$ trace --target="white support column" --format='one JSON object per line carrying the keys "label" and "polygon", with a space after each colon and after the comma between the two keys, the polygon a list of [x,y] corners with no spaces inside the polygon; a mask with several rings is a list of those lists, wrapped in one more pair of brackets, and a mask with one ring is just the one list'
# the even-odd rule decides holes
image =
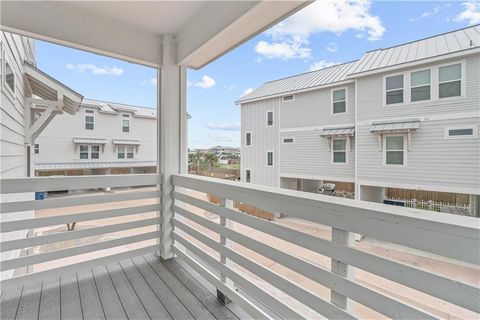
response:
{"label": "white support column", "polygon": [[159,249],[158,255],[164,259],[168,259],[173,257],[172,244],[173,246],[172,233],[173,227],[172,222],[174,201],[172,197],[172,192],[174,188],[172,184],[172,174],[185,173],[186,163],[186,144],[187,139],[186,132],[186,117],[185,88],[186,82],[185,69],[175,64],[176,52],[176,45],[173,36],[164,34],[162,46],[162,59],[160,69],[157,76],[158,109],[158,146],[159,172],[162,176],[161,181],[162,186],[161,197],[161,215]]}
{"label": "white support column", "polygon": [[[233,222],[229,219],[223,218],[225,217],[220,217],[220,225],[230,229],[233,228]],[[230,301],[228,297],[222,292],[217,289],[217,298],[224,304],[228,304]],[[233,201],[225,198],[220,198],[220,206],[228,208],[233,208]],[[230,240],[224,236],[220,236],[220,244],[227,247],[231,248],[232,246],[231,240]],[[233,289],[233,281],[229,279],[223,274],[220,274],[221,281]],[[221,254],[220,257],[220,262],[228,266],[232,265],[231,260],[227,259],[225,255]]]}
{"label": "white support column", "polygon": [[[331,259],[331,271],[336,274],[346,278],[353,278],[353,268],[350,266],[342,262],[337,260]],[[334,242],[343,245],[349,245],[349,246],[353,244],[353,233],[348,232],[340,229],[332,228],[332,242]],[[331,302],[339,307],[348,311],[351,311],[351,300],[344,296],[332,290],[331,293]]]}

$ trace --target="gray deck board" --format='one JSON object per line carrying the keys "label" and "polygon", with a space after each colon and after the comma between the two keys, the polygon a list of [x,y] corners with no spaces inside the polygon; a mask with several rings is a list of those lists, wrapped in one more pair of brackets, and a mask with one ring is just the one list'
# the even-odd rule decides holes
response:
{"label": "gray deck board", "polygon": [[183,267],[174,260],[164,261],[151,254],[95,267],[91,271],[62,276],[53,280],[28,283],[22,287],[10,287],[2,292],[1,299],[0,320],[23,319],[27,320],[40,319],[52,320],[103,319],[159,319],[164,320],[183,319],[216,320],[231,319],[235,320],[245,318],[242,310],[236,308],[234,304],[223,306],[212,292],[212,288],[207,289],[198,274],[190,275],[187,267]]}

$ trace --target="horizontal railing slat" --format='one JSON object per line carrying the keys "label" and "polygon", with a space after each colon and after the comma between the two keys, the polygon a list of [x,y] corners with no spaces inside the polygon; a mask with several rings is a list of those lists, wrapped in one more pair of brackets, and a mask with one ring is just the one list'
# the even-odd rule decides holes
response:
{"label": "horizontal railing slat", "polygon": [[0,179],[0,189],[2,194],[45,191],[77,190],[94,188],[117,187],[127,187],[153,185],[159,185],[161,180],[159,174],[137,174],[133,175],[101,175],[79,176],[65,176],[43,177],[12,179]]}
{"label": "horizontal railing slat", "polygon": [[315,252],[375,274],[447,301],[476,312],[480,312],[480,290],[470,285],[394,261],[349,247],[345,246],[276,224],[244,213],[239,211],[219,206],[182,193],[174,192],[175,199],[192,205],[220,216],[245,225]]}
{"label": "horizontal railing slat", "polygon": [[31,284],[37,281],[48,281],[52,279],[57,279],[61,276],[90,271],[92,267],[99,265],[107,264],[111,262],[117,261],[146,254],[151,253],[159,249],[157,244],[148,246],[119,253],[108,255],[102,257],[81,262],[65,266],[23,275],[0,281],[0,285],[4,291],[9,288],[21,286],[25,284]]}
{"label": "horizontal railing slat", "polygon": [[271,319],[269,316],[248,300],[240,294],[228,286],[221,282],[219,278],[213,274],[189,255],[177,247],[175,245],[173,248],[175,254],[186,262],[191,268],[197,272],[204,278],[213,285],[219,290],[229,297],[231,300],[237,304],[254,319]]}
{"label": "horizontal railing slat", "polygon": [[106,249],[123,245],[144,241],[158,237],[158,231],[152,231],[154,232],[144,233],[132,236],[119,238],[86,245],[79,246],[71,248],[47,252],[8,260],[4,260],[0,266],[0,270],[3,271],[26,266],[59,259]]}
{"label": "horizontal railing slat", "polygon": [[281,251],[235,231],[224,227],[182,208],[175,207],[175,212],[229,239],[286,267],[331,289],[391,318],[399,317],[404,319],[411,318],[434,319],[434,317],[419,310],[396,300],[386,295],[342,277]]}
{"label": "horizontal railing slat", "polygon": [[184,232],[200,241],[206,245],[224,255],[229,259],[260,277],[302,303],[326,317],[330,319],[355,319],[355,317],[349,313],[340,309],[329,302],[324,300],[306,289],[299,286],[291,281],[276,273],[271,271],[260,264],[224,246],[222,246],[217,242],[195,230],[174,217],[173,221],[174,227],[178,228]]}
{"label": "horizontal railing slat", "polygon": [[88,237],[98,235],[139,228],[160,224],[160,220],[159,216],[154,218],[146,219],[97,227],[80,230],[67,231],[59,233],[13,240],[3,242],[0,248],[0,252],[4,252],[14,250],[33,247],[53,243]]}
{"label": "horizontal railing slat", "polygon": [[22,211],[46,209],[84,205],[97,204],[121,201],[139,200],[144,199],[155,198],[160,199],[160,193],[157,189],[152,191],[126,192],[111,194],[77,196],[75,197],[66,197],[41,200],[36,200],[12,202],[8,202],[0,204],[1,213],[9,213]]}
{"label": "horizontal railing slat", "polygon": [[20,230],[31,229],[42,227],[62,224],[76,222],[94,220],[136,214],[159,211],[161,206],[158,204],[151,204],[153,205],[134,206],[130,207],[107,210],[61,215],[50,217],[35,218],[29,219],[9,221],[0,223],[0,230],[2,233]]}
{"label": "horizontal railing slat", "polygon": [[424,211],[408,208],[403,208],[364,201],[350,200],[310,193],[236,182],[189,175],[173,175],[173,185],[212,194],[221,197],[242,202],[267,211],[285,213],[291,216],[322,224],[343,230],[362,234],[378,239],[437,254],[454,259],[476,264],[480,264],[480,236],[477,219],[469,217],[438,213],[429,213]]}
{"label": "horizontal railing slat", "polygon": [[238,286],[252,295],[284,319],[305,319],[304,317],[281,301],[266,291],[240,275],[240,273],[230,268],[216,260],[209,254],[178,234],[174,234],[174,240],[183,245],[188,250],[189,250],[199,257],[209,265],[233,281]]}

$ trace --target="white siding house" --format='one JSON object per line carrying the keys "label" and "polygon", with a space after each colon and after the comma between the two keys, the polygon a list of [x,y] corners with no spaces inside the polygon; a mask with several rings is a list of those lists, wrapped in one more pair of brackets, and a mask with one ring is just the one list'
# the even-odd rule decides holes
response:
{"label": "white siding house", "polygon": [[[474,26],[389,48],[368,52],[359,60],[267,83],[239,100],[242,114],[242,180],[247,176],[246,169],[250,170],[251,182],[317,192],[319,183],[326,180],[355,183],[356,198],[373,201],[382,201],[384,188],[397,188],[480,195],[480,140],[478,134],[480,122],[480,26]],[[269,131],[261,115],[268,109],[278,109],[279,124]],[[260,156],[268,150],[280,150],[275,153],[277,170],[266,170]],[[252,131],[252,146],[247,146],[245,142],[247,133]],[[310,181],[309,188],[300,187],[299,180]],[[478,203],[478,196],[471,196],[471,203]]]}

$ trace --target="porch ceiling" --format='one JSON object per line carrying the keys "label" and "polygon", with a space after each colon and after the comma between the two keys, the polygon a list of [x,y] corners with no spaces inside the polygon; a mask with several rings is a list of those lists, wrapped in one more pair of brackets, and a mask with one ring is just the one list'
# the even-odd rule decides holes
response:
{"label": "porch ceiling", "polygon": [[158,66],[161,59],[161,35],[170,34],[174,36],[177,44],[176,60],[178,64],[193,68],[199,68],[309,3],[308,1],[136,1],[111,2],[90,1],[4,1],[1,5],[1,20],[2,29],[44,40],[115,57],[138,63],[154,66]]}

